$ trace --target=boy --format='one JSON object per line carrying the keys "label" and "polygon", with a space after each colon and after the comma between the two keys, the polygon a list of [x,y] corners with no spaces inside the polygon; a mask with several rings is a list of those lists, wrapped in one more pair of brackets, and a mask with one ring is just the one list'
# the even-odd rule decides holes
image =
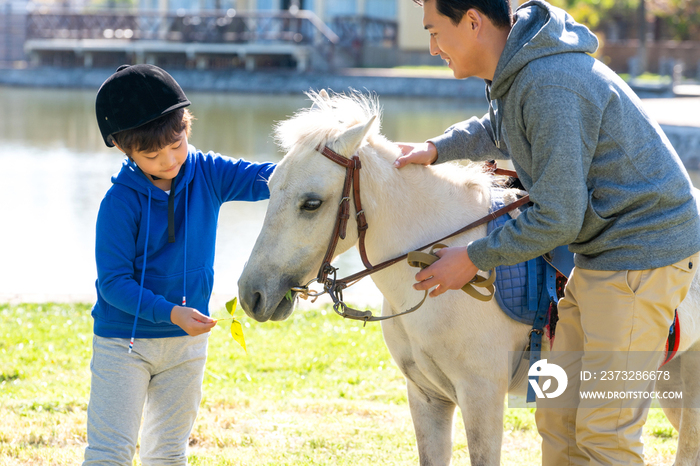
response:
{"label": "boy", "polygon": [[212,290],[215,239],[219,209],[223,202],[235,200],[255,201],[269,198],[267,181],[275,167],[272,163],[251,163],[210,153],[205,154],[188,145],[192,116],[186,108],[191,103],[174,79],[162,69],[151,65],[123,65],[103,83],[96,96],[96,113],[100,130],[107,146],[119,148],[127,157],[100,206],[96,228],[97,302],[93,308],[94,330],[90,403],[88,407],[88,440],[84,465],[109,464],[132,465],[142,414],[144,418],[140,456],[143,464],[187,464],[186,449],[200,401],[208,333],[217,322],[208,316],[208,304]]}
{"label": "boy", "polygon": [[[560,303],[554,350],[564,359],[549,358],[569,373],[569,392],[598,387],[599,381],[580,382],[579,372],[626,368],[648,373],[657,369],[676,307],[685,297],[697,268],[700,245],[700,218],[691,182],[679,158],[660,128],[643,110],[640,100],[616,74],[591,56],[599,44],[595,36],[565,12],[540,0],[525,2],[511,19],[509,0],[413,0],[423,5],[423,24],[430,34],[430,53],[445,59],[457,79],[475,75],[485,80],[490,114],[457,124],[424,145],[405,145],[396,167],[411,163],[429,164],[468,157],[481,160],[510,157],[521,181],[528,191],[534,206],[485,237],[464,248],[443,248],[437,254],[442,258],[416,275],[416,290],[433,289],[432,297],[463,286],[478,271],[529,260],[565,244],[575,255],[575,265]],[[643,465],[642,431],[650,399],[630,408],[613,399],[556,409],[541,399],[535,416],[542,439],[542,465]],[[623,380],[615,388],[623,392],[633,385]],[[622,359],[630,366],[612,365]]]}

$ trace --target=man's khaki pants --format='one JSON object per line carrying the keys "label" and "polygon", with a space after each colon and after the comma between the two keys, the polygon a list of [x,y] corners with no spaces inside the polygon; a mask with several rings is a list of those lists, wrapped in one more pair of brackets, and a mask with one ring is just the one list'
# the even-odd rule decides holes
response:
{"label": "man's khaki pants", "polygon": [[[598,271],[574,268],[567,284],[564,298],[559,301],[559,320],[550,360],[564,368],[569,378],[567,392],[578,398],[579,391],[601,385],[600,375],[605,371],[626,369],[640,371],[657,371],[675,310],[686,296],[699,263],[697,254],[672,265],[655,269],[636,271]],[[542,440],[542,466],[593,465],[643,465],[642,429],[646,419],[651,400],[634,400],[634,407],[630,407],[630,401],[603,399],[577,404],[576,400],[564,407],[547,407],[548,400],[537,401],[536,421]],[[653,381],[618,381],[616,387],[620,391],[637,390],[641,385],[653,391]],[[580,382],[582,370],[597,375],[595,380]]]}

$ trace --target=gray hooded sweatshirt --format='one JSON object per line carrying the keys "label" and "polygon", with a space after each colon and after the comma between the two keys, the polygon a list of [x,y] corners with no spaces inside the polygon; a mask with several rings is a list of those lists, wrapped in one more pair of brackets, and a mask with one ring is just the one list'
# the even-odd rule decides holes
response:
{"label": "gray hooded sweatshirt", "polygon": [[486,91],[490,104],[490,114],[454,125],[432,141],[438,149],[439,162],[461,159],[483,160],[510,157],[521,181],[529,193],[533,206],[486,237],[473,242],[468,248],[469,257],[479,269],[487,270],[499,265],[512,265],[541,255],[561,245],[567,245],[575,255],[575,266],[598,270],[640,270],[665,266],[681,260],[700,250],[700,217],[689,177],[673,147],[658,125],[647,114],[633,91],[609,68],[589,55],[598,48],[598,39],[584,26],[577,23],[564,11],[539,0],[534,0],[520,6],[492,82],[486,81]]}

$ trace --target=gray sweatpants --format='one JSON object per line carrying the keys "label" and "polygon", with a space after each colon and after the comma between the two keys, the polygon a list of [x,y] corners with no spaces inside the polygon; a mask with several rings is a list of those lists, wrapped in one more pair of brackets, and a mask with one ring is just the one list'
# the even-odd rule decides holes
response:
{"label": "gray sweatpants", "polygon": [[195,421],[202,395],[202,384],[207,352],[208,333],[193,337],[189,336],[157,339],[136,339],[132,354],[128,353],[129,339],[94,337],[91,365],[91,389],[88,409],[87,432],[87,444],[83,466],[106,465],[132,466],[141,422],[143,416],[140,457],[143,465],[187,465],[186,451],[189,436]]}

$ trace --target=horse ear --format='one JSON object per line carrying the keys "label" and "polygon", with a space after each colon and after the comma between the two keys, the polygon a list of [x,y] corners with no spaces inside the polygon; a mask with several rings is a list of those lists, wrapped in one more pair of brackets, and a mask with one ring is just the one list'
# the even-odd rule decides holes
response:
{"label": "horse ear", "polygon": [[366,123],[360,123],[348,128],[345,132],[340,135],[333,145],[337,148],[336,151],[342,155],[349,157],[353,155],[358,150],[373,124],[377,116],[373,115]]}
{"label": "horse ear", "polygon": [[311,92],[306,94],[312,98],[313,103],[312,104],[311,109],[320,109],[320,107],[318,103],[318,101],[323,101],[330,100],[330,96],[329,95],[325,89],[321,89],[317,94],[315,94],[316,99],[314,99],[314,94]]}

